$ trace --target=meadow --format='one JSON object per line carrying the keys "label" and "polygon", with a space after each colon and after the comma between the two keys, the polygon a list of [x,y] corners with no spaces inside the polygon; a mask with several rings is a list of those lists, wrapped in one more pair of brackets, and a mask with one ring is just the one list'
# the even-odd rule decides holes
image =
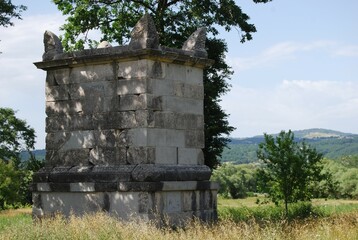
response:
{"label": "meadow", "polygon": [[[58,217],[41,221],[34,224],[31,218],[31,209],[8,210],[0,212],[0,239],[171,239],[203,239],[207,240],[216,239],[294,239],[358,239],[358,201],[314,199],[313,204],[301,204],[292,206],[294,218],[290,220],[285,219],[280,208],[269,204],[256,204],[258,198],[248,198],[243,200],[219,199],[218,203],[219,215],[219,221],[211,225],[201,223],[197,221],[190,222],[186,227],[177,229],[167,228],[158,229],[154,224],[137,221],[127,222],[120,222],[102,213],[94,215],[88,215],[82,218],[74,217],[68,220]],[[310,212],[306,216],[307,208]]]}

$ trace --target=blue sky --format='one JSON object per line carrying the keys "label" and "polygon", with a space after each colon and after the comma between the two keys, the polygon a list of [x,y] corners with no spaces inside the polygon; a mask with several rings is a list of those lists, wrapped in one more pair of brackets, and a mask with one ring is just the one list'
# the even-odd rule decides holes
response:
{"label": "blue sky", "polygon": [[[291,129],[295,130],[311,128],[327,128],[345,132],[358,133],[358,13],[358,1],[354,0],[318,0],[310,1],[276,0],[267,4],[255,4],[249,0],[238,1],[243,10],[251,17],[251,23],[255,24],[257,31],[253,36],[253,40],[242,44],[237,31],[233,30],[229,33],[222,31],[220,37],[225,38],[228,44],[227,60],[235,72],[230,83],[232,87],[230,93],[222,97],[222,106],[230,114],[229,123],[237,129],[233,132],[232,137],[245,137]],[[50,30],[60,35],[59,26],[63,24],[65,19],[49,0],[24,1],[18,0],[13,3],[27,5],[28,9],[23,15],[23,21],[15,21],[15,26],[10,28],[0,28],[0,50],[4,53],[0,54],[0,107],[10,107],[18,111],[17,116],[26,120],[36,131],[38,137],[36,148],[45,148],[45,98],[44,94],[45,74],[42,70],[36,69],[32,62],[40,61],[43,51],[43,34],[45,30]]]}

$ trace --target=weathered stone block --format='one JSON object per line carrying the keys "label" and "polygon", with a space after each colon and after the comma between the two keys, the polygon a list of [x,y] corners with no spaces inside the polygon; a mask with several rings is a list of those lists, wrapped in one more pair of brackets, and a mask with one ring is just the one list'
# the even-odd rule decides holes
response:
{"label": "weathered stone block", "polygon": [[180,147],[184,147],[185,145],[186,139],[185,132],[184,130],[168,129],[166,131],[166,143],[164,146]]}
{"label": "weathered stone block", "polygon": [[94,114],[93,118],[94,124],[97,128],[98,129],[104,130],[109,129],[124,129],[137,127],[136,113],[133,111],[127,111],[123,112],[114,112],[100,113]]}
{"label": "weathered stone block", "polygon": [[111,163],[115,162],[116,155],[115,148],[111,148],[107,147],[108,148],[100,147],[96,147],[90,150],[89,162],[94,165],[107,165]]}
{"label": "weathered stone block", "polygon": [[136,215],[139,211],[139,192],[114,192],[112,193],[105,193],[109,195],[108,196],[109,202],[108,202],[110,214],[124,220],[129,220],[136,216]]}
{"label": "weathered stone block", "polygon": [[196,195],[194,191],[182,191],[182,207],[184,212],[192,211],[196,211],[197,210],[197,206]]}
{"label": "weathered stone block", "polygon": [[155,164],[177,164],[177,147],[156,147],[155,150]]}
{"label": "weathered stone block", "polygon": [[36,191],[46,192],[51,191],[50,185],[49,184],[45,182],[40,182],[42,183],[37,183],[36,186]]}
{"label": "weathered stone block", "polygon": [[102,64],[100,65],[95,65],[81,66],[73,68],[68,79],[68,82],[63,82],[63,84],[83,83],[87,82],[106,81],[112,81],[116,80],[116,79],[114,75],[114,69],[112,64]]}
{"label": "weathered stone block", "polygon": [[88,82],[76,84],[72,84],[68,85],[68,94],[71,100],[72,99],[76,99],[91,98],[95,96],[109,97],[115,95],[115,81],[99,81],[95,82]]}
{"label": "weathered stone block", "polygon": [[174,85],[174,95],[180,97],[190,98],[195,99],[199,99],[203,100],[204,98],[204,88],[202,85],[198,85],[188,84],[180,82],[175,82]]}
{"label": "weathered stone block", "polygon": [[203,114],[203,101],[198,99],[185,98],[173,96],[164,96],[162,97],[163,105],[162,109],[165,111],[170,111],[180,113],[199,114]]}
{"label": "weathered stone block", "polygon": [[149,110],[147,109],[156,110],[161,110],[162,108],[162,101],[161,97],[159,97],[147,94],[141,94],[137,95],[124,95],[119,97],[119,111],[143,110]]}
{"label": "weathered stone block", "polygon": [[92,114],[76,114],[66,115],[62,114],[64,115],[56,115],[58,116],[52,115],[51,117],[47,117],[46,120],[46,132],[49,133],[53,133],[55,132],[64,130],[65,131],[87,130],[91,130],[95,129],[95,127]]}
{"label": "weathered stone block", "polygon": [[177,120],[175,117],[177,115],[172,112],[161,111],[157,111],[155,112],[154,113],[154,127],[159,128],[164,128],[171,129],[175,128],[175,124]]}
{"label": "weathered stone block", "polygon": [[185,131],[185,147],[190,148],[204,148],[205,146],[205,141],[204,132],[201,130],[188,130],[190,131]]}
{"label": "weathered stone block", "polygon": [[117,92],[116,90],[117,95],[126,95],[139,94],[148,93],[148,89],[151,89],[150,83],[152,82],[148,79],[126,79],[124,80],[118,80],[117,83]]}
{"label": "weathered stone block", "polygon": [[153,193],[145,192],[139,192],[138,197],[138,211],[140,214],[143,213],[152,213],[153,211],[153,201],[154,195]]}
{"label": "weathered stone block", "polygon": [[138,127],[154,127],[155,119],[154,111],[150,110],[138,110],[136,111],[135,112],[135,118],[137,126]]}
{"label": "weathered stone block", "polygon": [[[186,81],[186,66],[177,64],[173,64],[167,63],[165,67],[165,78],[168,80],[182,81]],[[202,77],[201,80],[203,79]]]}
{"label": "weathered stone block", "polygon": [[45,91],[46,101],[55,101],[68,100],[70,99],[69,92],[67,86],[68,85],[53,85],[51,86],[47,86],[45,87]]}
{"label": "weathered stone block", "polygon": [[148,76],[148,67],[148,62],[152,62],[153,61],[145,60],[140,60],[136,61],[120,62],[119,62],[117,66],[117,69],[118,79],[122,79],[139,78],[143,78]]}
{"label": "weathered stone block", "polygon": [[171,129],[152,128],[147,130],[147,142],[148,146],[159,146],[178,147],[183,147],[185,144],[185,131],[172,129]]}
{"label": "weathered stone block", "polygon": [[96,142],[94,136],[93,131],[73,131],[67,134],[66,135],[66,140],[60,148],[59,147],[60,151],[66,151],[70,149],[75,149],[92,148],[94,147]]}
{"label": "weathered stone block", "polygon": [[75,183],[70,183],[70,191],[73,192],[94,192],[95,190],[95,184],[92,182],[79,182]]}
{"label": "weathered stone block", "polygon": [[58,151],[50,150],[46,152],[46,160],[45,165],[48,166],[65,166],[84,165],[88,165],[89,155],[89,149],[68,149],[70,150],[62,151]]}
{"label": "weathered stone block", "polygon": [[163,209],[165,213],[181,212],[182,208],[181,193],[182,192],[165,192],[164,194],[163,192],[164,204],[164,209]]}
{"label": "weathered stone block", "polygon": [[176,113],[175,116],[175,124],[174,124],[176,129],[184,129],[188,130],[191,129],[195,130],[200,129],[204,129],[204,117],[205,116],[196,114],[180,113]]}
{"label": "weathered stone block", "polygon": [[126,142],[128,146],[150,146],[152,145],[148,145],[148,129],[146,128],[132,128],[134,129],[129,129],[126,133],[124,137]]}
{"label": "weathered stone block", "polygon": [[127,150],[127,162],[130,164],[147,164],[154,163],[155,159],[155,149],[151,147],[128,147]]}
{"label": "weathered stone block", "polygon": [[70,68],[65,68],[61,69],[51,70],[47,71],[46,82],[46,86],[55,86],[69,83],[70,71],[71,71]]}
{"label": "weathered stone block", "polygon": [[204,156],[202,150],[197,148],[178,148],[178,164],[194,164],[192,165],[200,164],[204,164]]}
{"label": "weathered stone block", "polygon": [[164,74],[165,64],[160,62],[155,61],[146,59],[142,59],[142,60],[123,62],[119,62],[117,66],[118,80],[125,79],[133,79],[154,78],[163,78]]}
{"label": "weathered stone block", "polygon": [[147,81],[149,83],[147,88],[149,93],[159,96],[170,96],[174,94],[174,92],[173,81],[166,79],[151,79]]}
{"label": "weathered stone block", "polygon": [[48,133],[46,136],[46,149],[49,150],[58,150],[68,141],[70,137],[70,132],[58,131],[54,133]]}
{"label": "weathered stone block", "polygon": [[186,82],[192,84],[196,84],[203,85],[203,71],[202,69],[188,66],[186,66]]}
{"label": "weathered stone block", "polygon": [[104,201],[103,193],[89,193],[85,194],[79,193],[57,192],[53,192],[49,193],[41,193],[41,201],[42,209],[45,210],[46,214],[50,215],[54,215],[60,211],[64,216],[70,216],[71,213],[75,215],[80,216],[86,213],[92,213],[97,212],[102,210],[104,206]]}
{"label": "weathered stone block", "polygon": [[126,153],[126,148],[124,147],[111,148],[109,147],[96,147],[92,149],[91,148],[89,161],[94,165],[125,165],[127,160]]}

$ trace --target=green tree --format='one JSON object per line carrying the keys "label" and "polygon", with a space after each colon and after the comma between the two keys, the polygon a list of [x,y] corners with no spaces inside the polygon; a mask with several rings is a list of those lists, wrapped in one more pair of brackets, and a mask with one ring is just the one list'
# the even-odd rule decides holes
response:
{"label": "green tree", "polygon": [[310,200],[314,189],[315,183],[330,175],[323,175],[322,170],[323,166],[321,162],[323,155],[319,153],[314,149],[310,148],[305,142],[295,142],[293,133],[291,130],[286,133],[285,131],[281,131],[279,135],[275,138],[270,135],[264,134],[264,142],[260,144],[257,153],[258,159],[263,162],[263,166],[258,172],[259,186],[264,192],[268,193],[272,201],[276,204],[283,200],[285,206],[286,216],[288,216],[288,204],[293,202]]}
{"label": "green tree", "polygon": [[248,164],[234,165],[230,163],[225,163],[214,170],[212,175],[211,180],[219,183],[220,185],[219,191],[218,193],[222,196],[226,198],[234,198],[234,199],[247,197],[247,192],[256,192],[256,168],[254,165]]}
{"label": "green tree", "polygon": [[21,171],[18,170],[14,163],[15,162],[10,161],[6,162],[1,159],[0,160],[0,210],[6,208],[7,205],[12,205],[15,203],[21,202],[20,185],[21,187]]}
{"label": "green tree", "polygon": [[[0,209],[3,209],[8,206],[16,207],[31,202],[31,194],[29,190],[29,184],[31,183],[33,171],[35,171],[42,167],[43,163],[37,160],[30,151],[34,148],[35,138],[35,131],[25,121],[20,119],[15,116],[15,111],[9,108],[0,108]],[[20,152],[27,150],[30,155],[30,159],[22,163],[20,157]]]}
{"label": "green tree", "polygon": [[21,17],[21,13],[27,9],[27,7],[23,5],[15,5],[10,1],[12,0],[1,0],[0,3],[0,26],[6,27],[15,25],[11,21],[11,19],[15,18],[18,19],[22,19]]}
{"label": "green tree", "polygon": [[15,111],[9,108],[0,108],[0,159],[7,161],[13,160],[17,167],[19,167],[20,161],[20,152],[25,150],[29,151],[34,148],[35,140],[35,133],[34,129],[29,126],[25,121],[20,119],[15,116]]}
{"label": "green tree", "polygon": [[[216,63],[205,71],[204,80],[205,93],[204,100],[205,132],[205,164],[212,168],[216,167],[219,163],[219,158],[229,139],[225,136],[234,130],[227,121],[228,114],[225,113],[219,104],[221,96],[229,90],[228,81],[232,75],[232,71],[225,61],[225,56],[227,49],[225,40],[217,38],[220,27],[229,32],[232,28],[241,29],[241,42],[252,39],[252,33],[256,32],[255,26],[249,23],[249,16],[242,12],[241,8],[232,0],[211,1],[207,0],[165,0],[151,1],[145,0],[117,1],[99,0],[95,1],[81,0],[52,0],[61,12],[68,17],[62,28],[64,32],[62,39],[65,50],[82,49],[87,42],[93,47],[97,42],[87,38],[89,31],[98,29],[103,35],[102,40],[124,44],[129,38],[131,30],[139,19],[146,12],[152,16],[155,22],[161,45],[180,48],[186,39],[199,27],[205,26],[210,34],[206,44],[209,57]],[[252,0],[256,3],[265,3],[272,0]]]}

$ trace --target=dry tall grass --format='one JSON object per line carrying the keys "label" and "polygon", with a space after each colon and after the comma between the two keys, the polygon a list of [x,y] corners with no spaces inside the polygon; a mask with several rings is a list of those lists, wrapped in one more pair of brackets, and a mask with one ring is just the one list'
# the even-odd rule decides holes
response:
{"label": "dry tall grass", "polygon": [[313,219],[288,223],[286,222],[276,222],[258,223],[253,221],[236,223],[229,220],[223,220],[211,226],[200,223],[196,221],[189,223],[186,228],[175,230],[169,229],[159,229],[152,224],[141,222],[121,222],[101,213],[94,215],[89,215],[82,218],[74,217],[68,220],[58,217],[51,220],[47,219],[35,224],[28,224],[15,228],[10,226],[0,233],[0,239],[49,239],[53,240],[58,239],[143,239],[168,239],[172,240],[179,239],[185,240],[190,239],[220,240],[233,239],[272,239],[279,240],[298,239],[302,240],[307,239],[320,239],[324,240],[337,239],[358,239],[358,212],[353,212],[348,214],[333,216],[326,218]]}

